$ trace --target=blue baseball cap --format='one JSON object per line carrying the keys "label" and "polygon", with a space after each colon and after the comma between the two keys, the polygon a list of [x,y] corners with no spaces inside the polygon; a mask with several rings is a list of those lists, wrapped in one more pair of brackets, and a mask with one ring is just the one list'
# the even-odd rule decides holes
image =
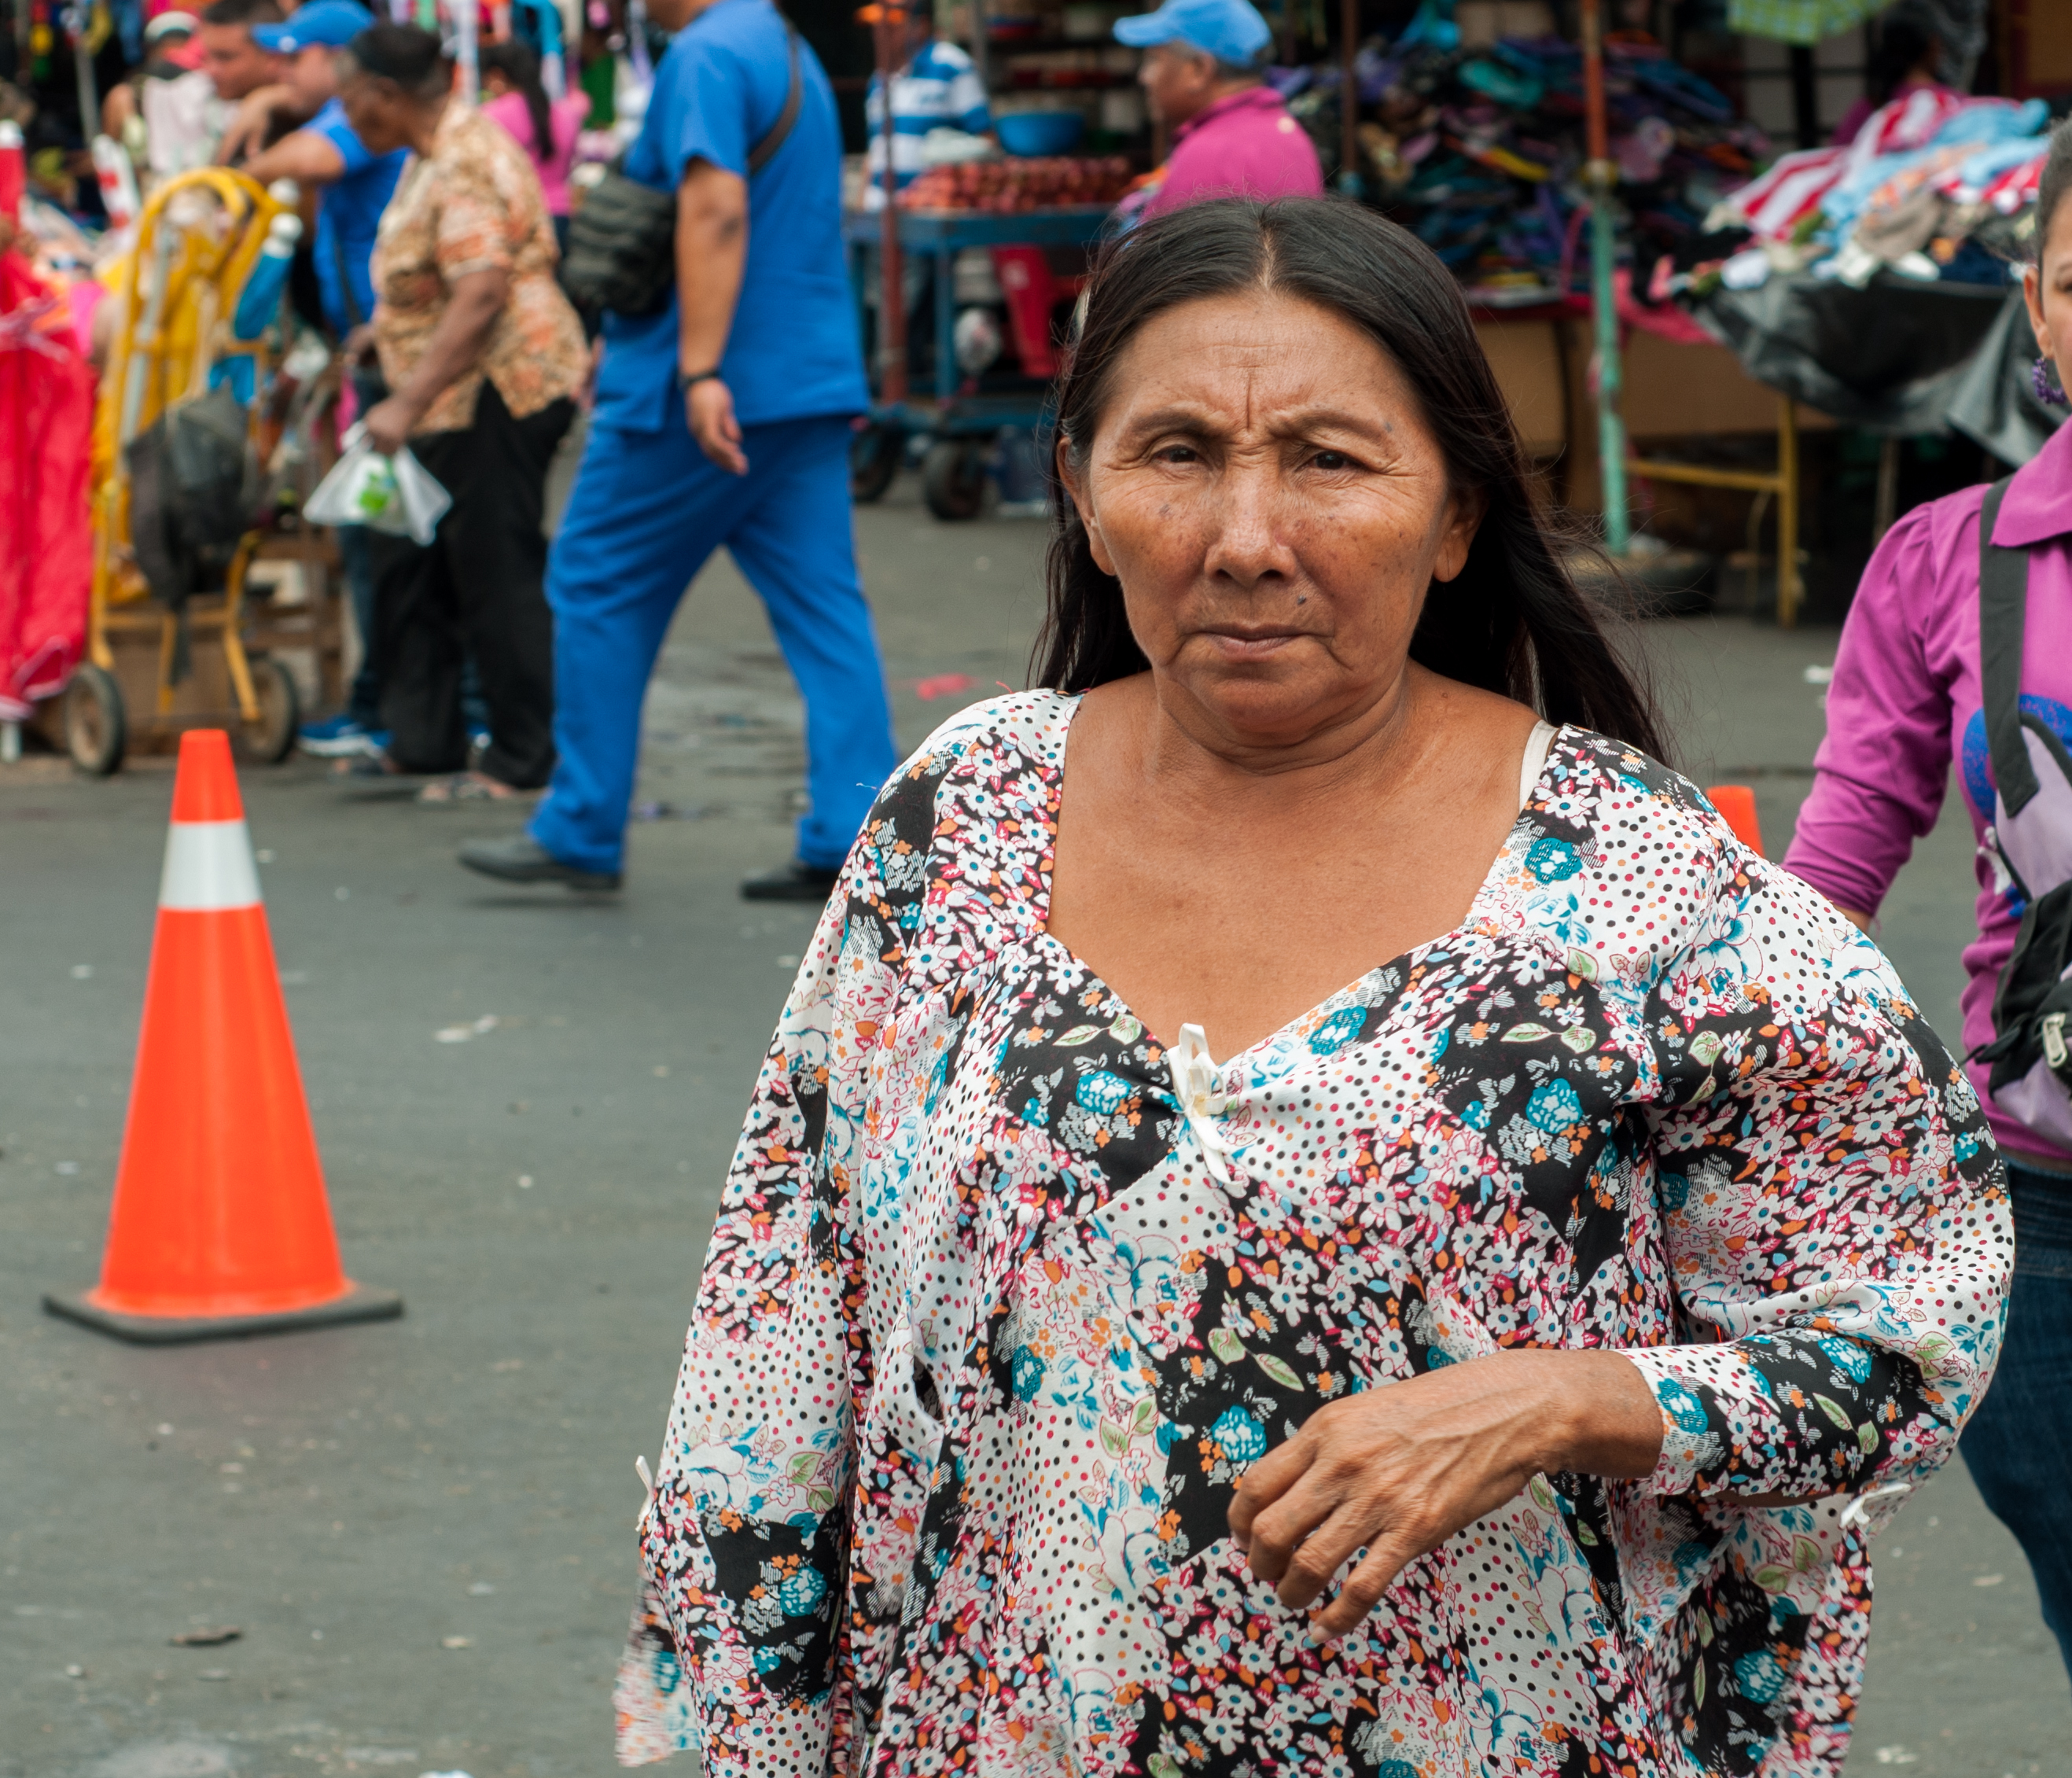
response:
{"label": "blue baseball cap", "polygon": [[1180,41],[1232,67],[1256,67],[1272,39],[1271,28],[1259,11],[1246,0],[1166,0],[1153,12],[1118,19],[1113,26],[1114,36],[1121,43],[1140,48]]}
{"label": "blue baseball cap", "polygon": [[349,44],[353,38],[376,23],[372,12],[352,0],[311,0],[283,23],[253,26],[251,35],[259,47],[271,53],[291,56],[314,45],[339,49]]}

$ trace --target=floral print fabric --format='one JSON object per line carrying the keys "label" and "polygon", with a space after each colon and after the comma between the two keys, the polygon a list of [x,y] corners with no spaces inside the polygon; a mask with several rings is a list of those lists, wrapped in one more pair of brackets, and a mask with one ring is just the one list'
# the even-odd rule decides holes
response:
{"label": "floral print fabric", "polygon": [[479,387],[487,375],[514,418],[522,418],[578,391],[586,374],[588,356],[579,319],[555,280],[558,250],[536,168],[507,131],[457,99],[450,102],[435,134],[431,155],[410,159],[380,220],[370,268],[376,301],[373,328],[384,378],[391,389],[400,387],[421,357],[448,306],[452,282],[475,271],[500,268],[509,278],[507,300],[484,341],[478,362],[442,390],[412,431],[421,434],[471,427]]}
{"label": "floral print fabric", "polygon": [[[703,1274],[642,1550],[648,1582],[619,1681],[619,1757],[631,1764],[697,1747],[713,1778],[854,1773],[1453,1778],[1456,1774],[1839,1774],[1862,1669],[1871,1591],[1863,1493],[1922,1477],[1947,1458],[1996,1354],[2012,1234],[1977,1100],[1877,949],[1811,890],[1743,848],[1688,783],[1613,740],[1565,730],[1461,928],[1374,970],[1220,1069],[1215,1130],[1232,1159],[1219,1183],[1157,1038],[1043,926],[1071,699],[1034,692],[977,707],[940,731],[880,796],[818,931],[761,1072]],[[1359,1629],[1322,1647],[1248,1570],[1224,1521],[1238,1480],[1326,1401],[1520,1345],[1618,1348],[1634,1356],[1663,1406],[1663,1455],[1643,1481],[1549,1475],[1408,1568]]]}

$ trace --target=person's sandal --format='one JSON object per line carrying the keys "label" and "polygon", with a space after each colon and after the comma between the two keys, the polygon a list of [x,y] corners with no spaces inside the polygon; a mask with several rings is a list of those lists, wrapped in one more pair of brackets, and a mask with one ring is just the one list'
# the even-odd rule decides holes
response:
{"label": "person's sandal", "polygon": [[524,799],[530,794],[481,772],[471,771],[433,780],[419,790],[417,800],[421,803],[442,805],[462,803],[500,802]]}

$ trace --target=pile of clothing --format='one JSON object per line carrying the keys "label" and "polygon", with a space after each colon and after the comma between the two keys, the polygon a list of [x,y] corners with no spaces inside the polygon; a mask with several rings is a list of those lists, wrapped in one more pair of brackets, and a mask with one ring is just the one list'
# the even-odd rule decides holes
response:
{"label": "pile of clothing", "polygon": [[[1478,301],[1501,306],[1562,298],[1581,274],[1574,261],[1585,199],[1579,179],[1586,156],[1582,56],[1577,46],[1553,36],[1464,47],[1446,6],[1428,3],[1394,43],[1371,39],[1355,60],[1363,117],[1357,131],[1363,165],[1353,169],[1366,195],[1428,243]],[[1621,234],[1635,262],[1646,267],[1697,241],[1709,212],[1766,157],[1770,146],[1758,129],[1737,118],[1728,98],[1639,31],[1615,34],[1606,44],[1605,74],[1612,153],[1618,167]],[[1338,154],[1340,76],[1335,66],[1275,71],[1272,77],[1330,165]]]}
{"label": "pile of clothing", "polygon": [[1881,269],[1924,281],[2004,285],[2025,241],[2047,150],[2048,109],[2043,101],[1968,97],[1934,87],[1912,90],[1873,113],[1849,146],[1786,154],[1760,177],[1730,195],[1712,220],[1719,228],[1746,231],[1739,251],[1714,261],[1694,264],[1685,276],[1688,287],[1700,295],[1715,281],[1731,289],[1754,289],[1775,273],[1806,272],[1862,287]]}

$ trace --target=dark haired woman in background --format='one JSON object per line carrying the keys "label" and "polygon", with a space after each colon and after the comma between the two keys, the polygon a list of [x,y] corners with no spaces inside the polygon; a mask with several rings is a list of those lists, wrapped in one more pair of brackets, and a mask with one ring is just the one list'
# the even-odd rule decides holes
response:
{"label": "dark haired woman in background", "polygon": [[569,180],[578,135],[591,108],[589,95],[579,89],[552,101],[542,84],[540,57],[528,44],[514,39],[483,47],[479,57],[483,97],[480,111],[508,132],[533,161],[559,245],[565,250],[570,200]]}
{"label": "dark haired woman in background", "polygon": [[[1994,1038],[1996,994],[2029,905],[2052,886],[2011,877],[1996,827],[2000,791],[1981,680],[1980,527],[1989,489],[1976,486],[1912,509],[1889,531],[1867,568],[1841,636],[1813,788],[1800,813],[1785,863],[1868,927],[1913,847],[1938,821],[1954,758],[1978,844],[1976,932],[1963,951],[1963,1041],[1968,1052]],[[2031,1562],[2045,1618],[2072,1670],[2072,1542],[2064,1530],[2064,1502],[2072,1483],[2072,1153],[2063,1130],[2033,1128],[1989,1091],[1989,1064],[1972,1068],[2004,1156],[2018,1239],[2005,1350],[1995,1387],[1963,1438],[1965,1461],[1988,1506],[2013,1532]],[[1995,500],[1992,541],[2026,553],[2026,605],[2017,695],[2021,721],[2072,751],[2072,426],[2062,426]],[[2072,126],[2058,126],[2040,181],[2035,261],[2024,278],[2043,390],[2072,375]],[[2072,856],[2072,831],[2058,842]]]}
{"label": "dark haired woman in background", "polygon": [[1948,92],[1940,75],[1946,51],[1933,10],[1901,0],[1878,23],[1865,70],[1866,93],[1848,107],[1832,136],[1834,146],[1851,145],[1870,116],[1887,104],[1922,89]]}
{"label": "dark haired woman in background", "polygon": [[[364,31],[350,45],[339,97],[355,131],[371,154],[412,150],[381,222],[370,266],[376,302],[372,328],[390,394],[364,421],[374,448],[391,455],[405,444],[453,499],[429,548],[386,535],[374,539],[389,759],[397,770],[450,774],[420,792],[427,801],[501,800],[544,786],[553,765],[552,620],[543,592],[545,479],[588,367],[580,323],[554,278],[558,254],[536,175],[508,134],[457,100],[438,36],[415,27],[385,23]],[[462,662],[473,658],[490,714],[490,743],[472,767],[462,706]]]}
{"label": "dark haired woman in background", "polygon": [[1808,887],[1749,852],[1659,754],[1659,729],[1542,529],[1515,434],[1455,284],[1413,237],[1363,209],[1318,201],[1207,204],[1156,220],[1104,254],[1059,400],[1060,504],[1037,689],[973,706],[944,726],[882,792],[822,921],[763,1066],[706,1263],[643,1545],[649,1587],[620,1680],[622,1758],[699,1743],[713,1777],[785,1773],[1696,1774],[1840,1772],[1869,1611],[1867,1523],[1951,1451],[1996,1348],[2011,1237],[1978,1102],[1874,946]]}

